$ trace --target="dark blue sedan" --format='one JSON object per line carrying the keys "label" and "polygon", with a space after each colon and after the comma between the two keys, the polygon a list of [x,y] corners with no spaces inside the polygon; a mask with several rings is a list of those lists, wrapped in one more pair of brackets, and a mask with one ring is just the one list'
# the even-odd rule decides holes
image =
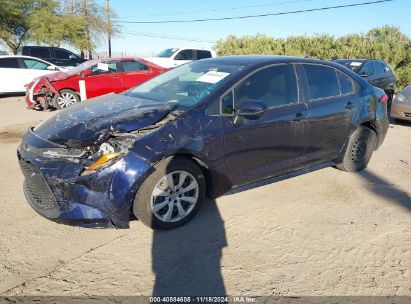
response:
{"label": "dark blue sedan", "polygon": [[345,171],[359,171],[366,167],[374,150],[383,142],[388,126],[386,103],[387,97],[382,90],[375,88],[349,69],[332,62],[299,58],[266,56],[234,56],[201,60],[173,69],[122,94],[111,94],[80,103],[58,112],[54,116],[26,132],[18,149],[18,158],[25,178],[24,192],[29,203],[38,213],[52,220],[84,226],[128,228],[131,212],[145,224],[156,229],[167,229],[180,226],[192,218],[206,197],[217,197],[234,188],[240,188],[267,179],[281,179],[328,166],[334,166]]}

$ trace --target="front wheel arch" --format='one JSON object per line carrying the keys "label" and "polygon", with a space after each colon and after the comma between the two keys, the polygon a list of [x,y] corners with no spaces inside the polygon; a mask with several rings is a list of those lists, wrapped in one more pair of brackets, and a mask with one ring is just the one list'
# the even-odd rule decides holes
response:
{"label": "front wheel arch", "polygon": [[[182,157],[179,155],[171,155],[173,156],[163,158],[153,166],[154,170],[145,178],[136,193],[132,205],[132,211],[139,220],[146,225],[154,229],[172,229],[181,226],[191,219],[196,213],[201,204],[205,199],[205,190],[206,188],[204,175],[199,165],[194,161],[186,157]],[[188,172],[196,181],[198,189],[197,203],[187,216],[174,222],[162,222],[152,214],[150,207],[153,191],[153,187],[156,188],[158,183],[163,179],[168,172],[182,170]]]}

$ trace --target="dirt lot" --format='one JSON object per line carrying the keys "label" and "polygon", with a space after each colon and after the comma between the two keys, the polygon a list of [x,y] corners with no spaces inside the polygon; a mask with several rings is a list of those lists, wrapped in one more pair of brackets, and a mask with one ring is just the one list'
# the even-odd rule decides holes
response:
{"label": "dirt lot", "polygon": [[368,169],[359,174],[344,173],[332,168],[325,169],[291,179],[220,198],[205,205],[195,219],[181,229],[165,232],[153,232],[137,221],[132,221],[130,230],[104,230],[82,229],[54,223],[43,218],[34,212],[25,201],[22,190],[23,177],[18,167],[15,153],[22,131],[27,127],[53,114],[25,110],[23,98],[0,98],[0,112],[2,116],[0,124],[0,182],[3,186],[0,190],[0,295],[102,295],[201,294],[208,295],[225,293],[229,295],[411,295],[411,124],[392,125],[382,148],[375,153]]}

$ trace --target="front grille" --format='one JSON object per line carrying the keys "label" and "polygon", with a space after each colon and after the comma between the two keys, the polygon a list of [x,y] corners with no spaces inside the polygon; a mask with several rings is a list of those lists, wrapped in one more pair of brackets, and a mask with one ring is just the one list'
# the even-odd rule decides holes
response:
{"label": "front grille", "polygon": [[56,209],[58,209],[58,206],[54,197],[49,187],[45,181],[41,173],[38,168],[23,159],[19,156],[19,163],[22,171],[25,178],[24,185],[24,191],[27,199],[34,209],[40,213],[44,215],[49,217],[50,215],[55,214]]}

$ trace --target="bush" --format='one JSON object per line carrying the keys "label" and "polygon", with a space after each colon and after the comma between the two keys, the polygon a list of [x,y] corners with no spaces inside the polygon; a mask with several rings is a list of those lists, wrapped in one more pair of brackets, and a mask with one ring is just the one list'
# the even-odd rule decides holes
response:
{"label": "bush", "polygon": [[392,66],[397,76],[397,86],[402,87],[411,84],[411,39],[401,32],[399,28],[390,26],[383,26],[385,27],[371,29],[367,34],[352,34],[336,38],[327,34],[311,36],[291,36],[285,39],[281,38],[274,38],[259,34],[252,36],[248,36],[238,37],[234,35],[230,35],[225,39],[219,40],[214,47],[219,56],[230,55],[265,54],[297,56],[304,56],[328,60],[339,58],[361,58],[378,59],[383,60]]}

